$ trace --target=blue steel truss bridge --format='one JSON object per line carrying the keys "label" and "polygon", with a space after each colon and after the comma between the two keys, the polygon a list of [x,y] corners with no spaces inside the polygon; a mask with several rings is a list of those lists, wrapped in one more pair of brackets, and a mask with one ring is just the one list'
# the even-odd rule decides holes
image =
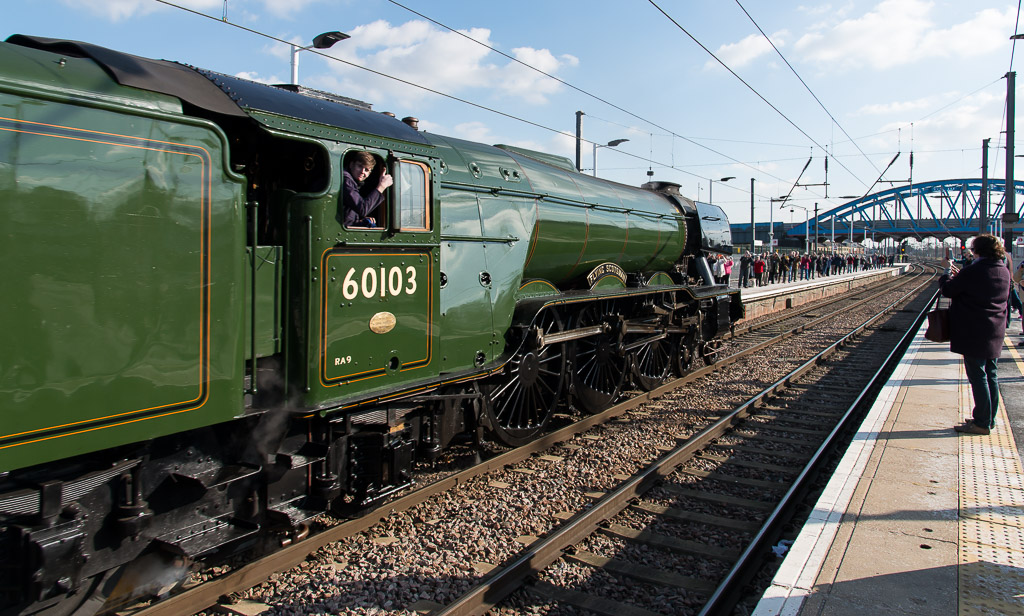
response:
{"label": "blue steel truss bridge", "polygon": [[[907,238],[917,239],[957,237],[963,240],[978,234],[983,180],[978,179],[951,179],[909,184],[869,194],[824,211],[807,210],[806,222],[792,223],[774,222],[771,229],[775,238],[783,245],[803,244],[810,232],[811,243],[819,245],[827,240],[859,242],[867,238],[880,242],[889,237],[898,242]],[[1006,208],[1005,197],[1005,179],[988,179],[987,184],[987,232],[1002,234],[1004,213],[1009,213],[1015,223],[1022,209],[1018,198]],[[735,244],[750,244],[750,223],[732,225]],[[756,238],[767,243],[769,236],[769,222],[756,222]],[[1024,181],[1014,181],[1014,195],[1024,195]]]}

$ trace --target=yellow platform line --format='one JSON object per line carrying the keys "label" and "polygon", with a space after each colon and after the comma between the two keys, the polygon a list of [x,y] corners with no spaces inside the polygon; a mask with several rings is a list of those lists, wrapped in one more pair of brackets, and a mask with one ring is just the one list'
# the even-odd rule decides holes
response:
{"label": "yellow platform line", "polygon": [[[997,408],[996,425],[989,436],[961,435],[959,441],[959,561],[958,574],[959,614],[1024,614],[1024,473],[1003,402]],[[960,409],[964,418],[969,418],[973,403],[969,384],[961,368],[959,384]],[[1020,372],[1024,376],[1024,360],[1007,337],[1005,344]]]}

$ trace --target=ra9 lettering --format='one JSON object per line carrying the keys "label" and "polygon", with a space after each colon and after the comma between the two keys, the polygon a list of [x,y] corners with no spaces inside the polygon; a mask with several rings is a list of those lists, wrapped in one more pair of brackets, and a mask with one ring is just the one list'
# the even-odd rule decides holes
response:
{"label": "ra9 lettering", "polygon": [[342,294],[345,299],[352,300],[360,295],[368,299],[375,297],[385,298],[390,296],[411,295],[415,293],[417,289],[416,269],[412,266],[406,266],[404,270],[400,267],[395,266],[390,268],[382,267],[367,267],[359,271],[355,268],[350,268],[342,282]]}

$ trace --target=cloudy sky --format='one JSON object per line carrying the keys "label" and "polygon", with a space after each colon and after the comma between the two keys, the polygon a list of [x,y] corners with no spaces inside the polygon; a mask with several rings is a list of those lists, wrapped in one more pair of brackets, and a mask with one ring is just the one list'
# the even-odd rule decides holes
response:
{"label": "cloudy sky", "polygon": [[[592,143],[630,139],[618,147],[598,150],[598,175],[635,186],[652,177],[679,183],[687,196],[708,200],[709,180],[735,176],[732,181],[714,183],[713,198],[736,222],[750,221],[750,177],[755,179],[757,220],[767,220],[771,199],[787,193],[808,160],[812,159],[793,194],[797,204],[823,211],[844,201],[838,197],[891,187],[890,181],[921,181],[981,176],[982,139],[991,139],[989,176],[1004,178],[1006,73],[1015,68],[1011,36],[1016,31],[1018,4],[988,0],[859,0],[803,3],[774,0],[521,0],[515,3],[406,0],[22,0],[8,9],[2,37],[17,33],[85,41],[142,56],[179,61],[264,82],[287,82],[290,78],[288,41],[307,46],[320,31],[341,30],[352,36],[327,52],[336,59],[300,52],[299,82],[370,102],[378,110],[419,117],[421,129],[491,143],[508,143],[575,157],[575,112],[583,110],[583,168],[592,169]],[[803,220],[802,210],[774,210],[774,220]],[[897,153],[899,157],[877,185],[876,180]],[[825,152],[830,156],[825,191]]]}

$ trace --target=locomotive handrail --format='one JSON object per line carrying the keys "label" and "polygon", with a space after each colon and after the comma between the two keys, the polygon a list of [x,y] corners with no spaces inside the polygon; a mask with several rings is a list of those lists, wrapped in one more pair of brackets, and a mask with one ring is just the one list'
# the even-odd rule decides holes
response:
{"label": "locomotive handrail", "polygon": [[447,235],[443,234],[439,237],[441,241],[458,241],[482,243],[506,243],[511,245],[521,240],[519,237],[511,235],[504,237],[488,236]]}
{"label": "locomotive handrail", "polygon": [[252,242],[250,248],[250,318],[250,353],[251,357],[250,370],[250,386],[245,392],[255,396],[258,392],[257,377],[257,344],[256,340],[257,282],[258,216],[259,205],[257,201],[247,201],[246,206],[251,215],[251,226]]}
{"label": "locomotive handrail", "polygon": [[588,203],[584,201],[575,201],[563,197],[546,194],[496,187],[486,187],[458,182],[443,181],[440,186],[447,189],[486,194],[491,194],[535,199],[551,203],[586,209],[600,209],[611,212],[623,212],[635,215],[660,219],[668,218],[678,220],[685,220],[685,216],[681,213],[672,212],[662,213],[598,203]]}
{"label": "locomotive handrail", "polygon": [[336,243],[335,247],[356,248],[377,248],[386,247],[391,248],[398,247],[421,248],[435,248],[438,244],[429,242],[410,242],[406,241],[392,242],[385,240],[378,242],[354,242],[342,240]]}

